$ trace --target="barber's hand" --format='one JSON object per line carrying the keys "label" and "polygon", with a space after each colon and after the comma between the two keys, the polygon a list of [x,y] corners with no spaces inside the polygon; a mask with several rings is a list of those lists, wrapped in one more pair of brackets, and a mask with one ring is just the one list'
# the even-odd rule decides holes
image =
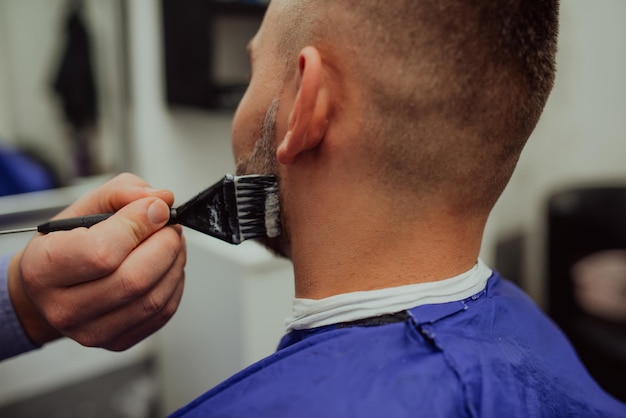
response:
{"label": "barber's hand", "polygon": [[79,200],[55,217],[64,218],[107,212],[117,212],[112,216],[88,229],[82,228],[35,236],[23,251],[12,259],[9,272],[9,291],[18,316],[26,332],[34,343],[42,344],[64,335],[86,346],[100,347],[116,351],[127,349],[162,327],[176,311],[183,292],[186,251],[181,226],[165,226],[169,218],[169,209],[174,199],[171,192],[151,189],[142,179],[130,174],[122,174]]}

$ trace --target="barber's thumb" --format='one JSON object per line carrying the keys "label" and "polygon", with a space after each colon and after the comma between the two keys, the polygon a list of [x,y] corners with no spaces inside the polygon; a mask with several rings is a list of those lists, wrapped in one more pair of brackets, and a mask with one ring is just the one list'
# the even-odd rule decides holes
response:
{"label": "barber's thumb", "polygon": [[157,199],[148,207],[147,214],[148,220],[154,225],[159,226],[163,226],[169,221],[170,217],[170,208],[163,200]]}
{"label": "barber's thumb", "polygon": [[148,208],[148,219],[150,222],[152,224],[160,227],[166,224],[170,219],[170,209],[165,202],[160,199],[156,199]]}

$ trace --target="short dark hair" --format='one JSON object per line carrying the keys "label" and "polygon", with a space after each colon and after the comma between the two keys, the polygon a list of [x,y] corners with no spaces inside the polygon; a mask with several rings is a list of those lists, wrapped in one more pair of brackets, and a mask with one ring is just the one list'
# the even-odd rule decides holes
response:
{"label": "short dark hair", "polygon": [[364,119],[363,151],[374,155],[387,184],[394,178],[418,193],[444,193],[452,204],[470,209],[490,209],[508,182],[524,145],[537,124],[554,83],[558,28],[558,0],[294,0],[292,26],[289,33],[283,33],[281,50],[297,54],[297,48],[309,43],[319,48],[322,54],[338,56],[344,65],[338,71],[349,72],[362,91]]}

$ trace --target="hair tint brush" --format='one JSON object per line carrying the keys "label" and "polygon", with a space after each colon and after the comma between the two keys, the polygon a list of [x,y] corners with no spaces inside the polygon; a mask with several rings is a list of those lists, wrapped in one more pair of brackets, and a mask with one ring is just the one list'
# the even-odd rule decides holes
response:
{"label": "hair tint brush", "polygon": [[210,187],[179,207],[171,210],[170,223],[176,223],[215,237],[232,244],[238,244],[247,239],[266,237],[272,238],[278,236],[281,232],[278,188],[276,176],[257,175],[239,176],[226,175],[221,181]]}
{"label": "hair tint brush", "polygon": [[[171,209],[169,224],[179,224],[233,244],[238,244],[248,239],[264,237],[277,237],[280,233],[280,212],[277,180],[275,176],[258,175],[236,176],[227,174],[224,178],[179,207]],[[52,220],[31,228],[0,231],[0,234],[31,231],[37,231],[44,234],[56,231],[69,230],[80,227],[89,227],[110,217],[114,213],[106,213],[74,218]]]}

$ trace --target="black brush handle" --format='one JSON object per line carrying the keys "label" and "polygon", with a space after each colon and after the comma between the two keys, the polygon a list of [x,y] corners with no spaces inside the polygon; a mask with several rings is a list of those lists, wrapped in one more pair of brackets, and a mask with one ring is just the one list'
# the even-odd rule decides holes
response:
{"label": "black brush handle", "polygon": [[[81,227],[88,228],[98,223],[107,219],[112,216],[114,212],[109,213],[104,213],[71,218],[52,220],[41,224],[37,226],[37,232],[45,234],[57,231],[66,231]],[[170,218],[168,225],[177,223],[176,218],[176,209],[172,208],[170,211]]]}
{"label": "black brush handle", "polygon": [[66,231],[81,227],[88,228],[108,218],[114,214],[112,213],[103,213],[101,214],[89,215],[80,217],[52,220],[44,223],[37,226],[37,231],[44,234],[57,231]]}

